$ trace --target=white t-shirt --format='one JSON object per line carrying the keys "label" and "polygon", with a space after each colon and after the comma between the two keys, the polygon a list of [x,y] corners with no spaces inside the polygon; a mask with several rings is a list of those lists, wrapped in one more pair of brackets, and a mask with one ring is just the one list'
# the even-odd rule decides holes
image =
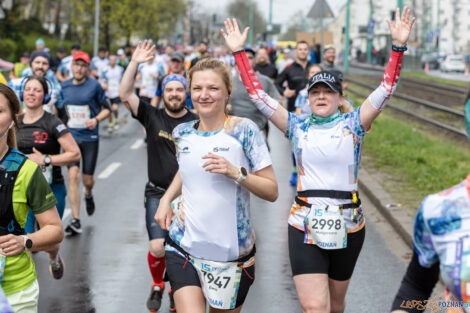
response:
{"label": "white t-shirt", "polygon": [[182,203],[180,211],[170,226],[169,235],[172,240],[192,256],[213,261],[233,261],[250,253],[254,245],[255,237],[250,218],[250,192],[233,180],[223,175],[206,172],[202,165],[209,160],[201,158],[210,152],[224,157],[232,164],[237,167],[243,166],[248,170],[258,171],[272,164],[268,150],[263,138],[257,126],[249,119],[237,117],[227,117],[223,128],[216,132],[199,132],[194,127],[195,121],[181,124],[174,129],[173,136],[177,149],[177,157],[179,165],[179,169],[183,184],[182,191]]}
{"label": "white t-shirt", "polygon": [[158,85],[158,77],[160,73],[159,70],[158,65],[154,63],[150,64],[146,63],[140,65],[139,70],[141,77],[141,87],[140,96],[144,96],[150,98],[151,98],[155,95]]}
{"label": "white t-shirt", "polygon": [[[310,118],[302,119],[292,113],[289,114],[286,136],[291,140],[298,170],[297,191],[312,190],[325,190],[348,191],[358,190],[357,181],[363,138],[366,133],[362,126],[360,118],[360,107],[353,112],[342,115],[337,112],[330,122],[319,124],[311,123]],[[304,231],[304,221],[309,209],[298,205],[294,201],[288,221],[290,225],[300,230]],[[352,221],[353,209],[344,209],[343,214],[349,232],[354,232],[359,230],[363,227],[365,222],[362,212],[362,208],[357,208],[359,214],[357,224]],[[351,203],[351,200],[324,198],[301,198],[314,205],[337,205]]]}
{"label": "white t-shirt", "polygon": [[97,70],[97,73],[98,77],[101,77],[102,71],[109,65],[109,61],[108,58],[106,58],[102,59],[97,56],[96,56],[92,58],[91,63],[91,69],[93,69]]}
{"label": "white t-shirt", "polygon": [[105,83],[109,86],[106,92],[106,96],[110,99],[117,98],[119,93],[119,88],[122,77],[124,70],[121,66],[117,65],[113,67],[112,67],[108,65],[108,66],[104,68],[102,72],[100,77],[103,81]]}

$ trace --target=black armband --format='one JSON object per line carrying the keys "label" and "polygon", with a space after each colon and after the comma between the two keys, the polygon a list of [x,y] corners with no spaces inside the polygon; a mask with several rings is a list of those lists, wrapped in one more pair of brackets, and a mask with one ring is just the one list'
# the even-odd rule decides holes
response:
{"label": "black armband", "polygon": [[398,46],[392,45],[392,50],[398,52],[403,52],[407,51],[407,47],[406,45],[402,46]]}

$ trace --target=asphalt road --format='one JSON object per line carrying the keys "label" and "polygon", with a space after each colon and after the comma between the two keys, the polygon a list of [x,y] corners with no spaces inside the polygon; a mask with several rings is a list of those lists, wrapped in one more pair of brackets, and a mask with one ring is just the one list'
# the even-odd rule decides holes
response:
{"label": "asphalt road", "polygon": [[[65,238],[60,250],[66,265],[65,277],[58,281],[51,278],[48,271],[48,259],[46,253],[38,253],[34,256],[40,287],[39,312],[73,313],[92,312],[147,312],[145,305],[151,286],[151,278],[147,264],[148,239],[145,226],[145,213],[143,204],[144,186],[147,177],[146,164],[146,147],[142,140],[143,131],[138,122],[127,116],[127,122],[111,136],[102,131],[94,194],[97,208],[92,218],[87,216],[82,202],[82,220],[83,234]],[[291,275],[287,246],[287,218],[295,190],[288,184],[291,168],[290,145],[280,132],[272,126],[270,141],[275,172],[279,185],[280,196],[275,203],[269,203],[252,196],[251,212],[257,237],[256,278],[242,311],[247,313],[272,312],[302,312]],[[373,206],[367,198],[362,198],[367,218],[366,240],[347,295],[346,313],[388,312],[392,301],[405,271],[409,250]],[[164,296],[161,312],[168,312],[168,297]],[[70,214],[67,209],[64,224],[68,222]]]}

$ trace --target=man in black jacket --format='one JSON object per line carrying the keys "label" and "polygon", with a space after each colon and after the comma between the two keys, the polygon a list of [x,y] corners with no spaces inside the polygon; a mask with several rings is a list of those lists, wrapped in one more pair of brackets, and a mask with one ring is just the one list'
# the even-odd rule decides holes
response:
{"label": "man in black jacket", "polygon": [[[276,80],[275,84],[281,94],[287,98],[287,107],[289,112],[295,112],[295,101],[298,94],[306,85],[307,82],[306,77],[306,72],[311,64],[308,60],[309,50],[308,43],[305,41],[299,41],[296,46],[295,55],[295,62],[283,70]],[[283,87],[285,82],[287,82],[287,88]]]}

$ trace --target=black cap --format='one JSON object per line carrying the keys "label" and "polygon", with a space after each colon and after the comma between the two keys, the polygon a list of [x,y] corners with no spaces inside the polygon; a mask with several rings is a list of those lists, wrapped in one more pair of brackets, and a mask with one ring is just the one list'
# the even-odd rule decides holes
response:
{"label": "black cap", "polygon": [[170,60],[175,60],[181,63],[184,62],[185,57],[183,53],[180,51],[174,51],[171,55]]}
{"label": "black cap", "polygon": [[74,44],[73,46],[72,44],[71,51],[72,49],[81,50],[81,46],[78,44]]}
{"label": "black cap", "polygon": [[59,47],[57,50],[57,52],[61,53],[65,53],[66,51],[67,50],[63,47]]}
{"label": "black cap", "polygon": [[253,54],[253,56],[256,56],[256,52],[251,48],[252,47],[246,46],[244,49],[245,52],[249,52]]}
{"label": "black cap", "polygon": [[334,70],[328,70],[332,73],[338,77],[340,81],[343,81],[344,79],[343,73],[341,71],[333,69]]}
{"label": "black cap", "polygon": [[308,84],[308,91],[309,91],[316,85],[320,83],[323,83],[329,86],[333,91],[338,92],[342,95],[342,86],[339,77],[332,72],[330,71],[321,71],[313,76],[309,81]]}
{"label": "black cap", "polygon": [[30,54],[28,52],[24,52],[21,57],[30,58]]}

